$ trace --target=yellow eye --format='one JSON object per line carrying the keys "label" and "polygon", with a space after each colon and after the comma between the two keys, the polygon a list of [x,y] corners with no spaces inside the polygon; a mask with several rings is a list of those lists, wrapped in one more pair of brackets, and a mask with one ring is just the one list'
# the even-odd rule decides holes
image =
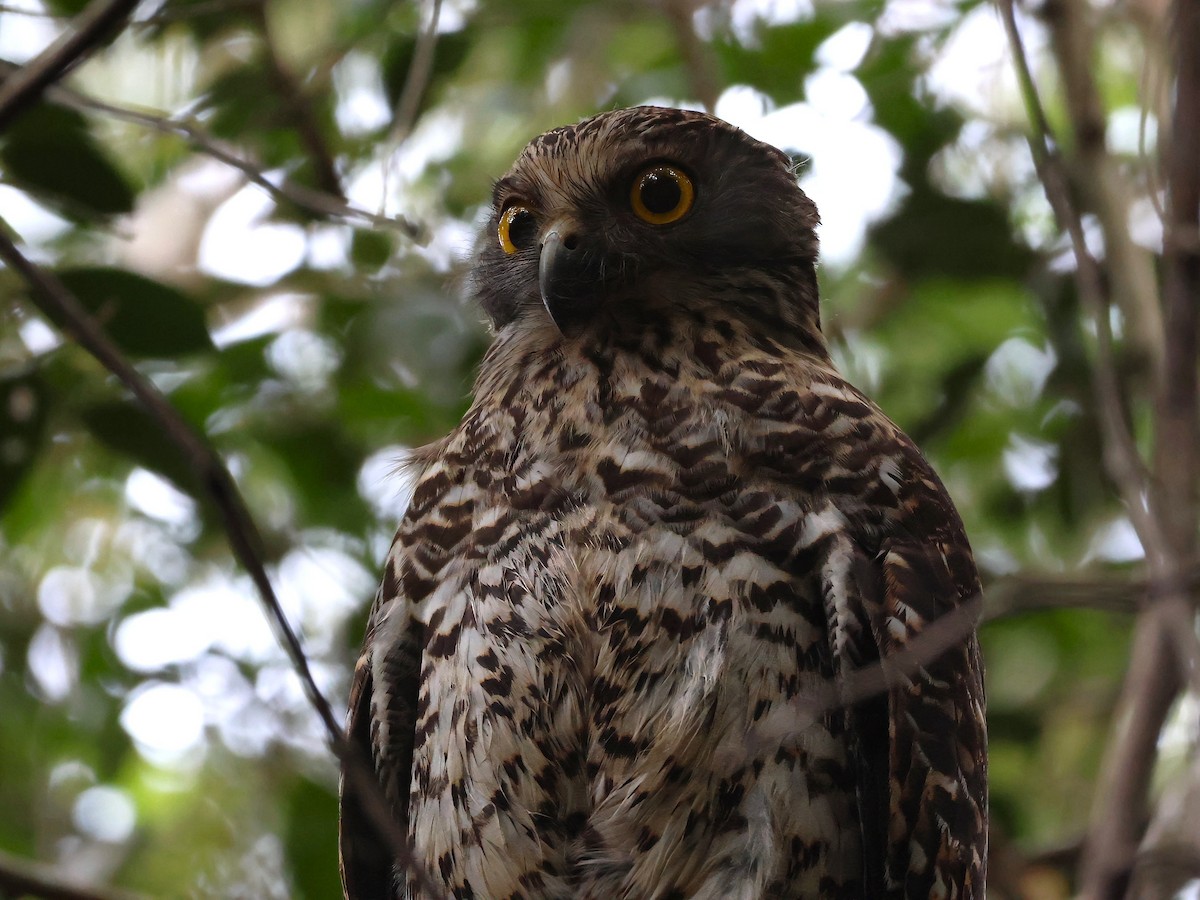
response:
{"label": "yellow eye", "polygon": [[694,189],[690,178],[676,167],[664,164],[656,164],[645,169],[635,178],[631,190],[630,198],[633,211],[640,219],[655,225],[665,225],[679,220],[690,210],[694,199]]}
{"label": "yellow eye", "polygon": [[500,217],[498,228],[498,237],[501,248],[510,255],[533,245],[537,230],[535,217],[527,207],[515,205],[504,210]]}

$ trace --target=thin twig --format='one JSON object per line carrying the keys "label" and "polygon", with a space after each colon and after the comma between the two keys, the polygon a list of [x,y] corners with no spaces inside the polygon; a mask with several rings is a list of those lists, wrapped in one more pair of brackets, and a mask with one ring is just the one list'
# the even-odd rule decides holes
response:
{"label": "thin twig", "polygon": [[[1175,553],[1166,522],[1160,522],[1162,496],[1146,469],[1124,415],[1120,386],[1116,375],[1104,282],[1099,266],[1088,251],[1079,217],[1073,206],[1066,176],[1032,77],[1015,20],[1012,0],[998,0],[1032,127],[1029,141],[1037,172],[1060,226],[1069,234],[1076,260],[1076,284],[1096,328],[1098,359],[1091,373],[1104,435],[1104,459],[1144,547],[1156,598],[1138,617],[1128,670],[1114,718],[1114,733],[1105,758],[1081,865],[1081,897],[1087,900],[1118,900],[1121,883],[1131,864],[1145,814],[1149,783],[1157,753],[1157,740],[1169,709],[1183,684],[1172,633],[1174,615],[1167,595],[1178,586],[1168,583],[1181,557]],[[1171,351],[1159,372],[1170,379]],[[1170,452],[1192,452],[1178,445]],[[1165,331],[1169,338],[1173,330],[1168,320]],[[1191,498],[1193,487],[1183,494]],[[1164,434],[1156,429],[1160,443]]]}
{"label": "thin twig", "polygon": [[[1165,224],[1166,215],[1160,195],[1161,188],[1160,179],[1155,160],[1149,154],[1147,145],[1148,133],[1148,124],[1154,97],[1159,93],[1158,76],[1160,67],[1151,54],[1150,36],[1147,34],[1143,48],[1144,58],[1139,87],[1140,105],[1138,123],[1137,146],[1137,158],[1146,178],[1146,193],[1160,222]],[[1165,129],[1156,116],[1157,135],[1155,139],[1161,143]]]}
{"label": "thin twig", "polygon": [[1099,778],[1089,826],[1080,863],[1080,900],[1121,900],[1123,892],[1121,888],[1130,870],[1147,814],[1147,796],[1157,754],[1158,736],[1182,684],[1178,666],[1173,664],[1174,651],[1169,608],[1159,601],[1145,610],[1137,620],[1130,656],[1130,663],[1113,716],[1112,732]]}
{"label": "thin twig", "polygon": [[428,85],[434,60],[442,0],[431,0],[428,24],[417,37],[401,93],[396,103],[388,139],[390,155],[394,154],[411,132]]}
{"label": "thin twig", "polygon": [[[1146,579],[1094,578],[1090,579],[1047,577],[1016,575],[996,580],[986,586],[983,619],[988,622],[1034,613],[1059,609],[1082,609],[1123,614],[1136,614],[1142,607],[1149,589]],[[1200,573],[1193,573],[1193,583],[1200,583]]]}
{"label": "thin twig", "polygon": [[1156,375],[1162,364],[1163,327],[1155,269],[1151,253],[1134,242],[1129,229],[1130,191],[1127,176],[1120,171],[1106,146],[1106,115],[1096,79],[1096,32],[1094,11],[1087,0],[1049,0],[1042,6],[1042,17],[1048,26],[1061,79],[1074,141],[1074,152],[1068,162],[1076,176],[1072,181],[1086,204],[1095,214],[1104,239],[1105,274],[1112,299],[1125,318],[1127,337]]}
{"label": "thin twig", "polygon": [[44,89],[61,78],[91,52],[131,14],[140,0],[95,0],[70,22],[69,29],[36,57],[15,71],[8,74],[0,84],[0,132],[4,131],[16,116],[40,97]]}
{"label": "thin twig", "polygon": [[0,898],[21,898],[32,897],[41,900],[144,900],[141,895],[109,887],[86,886],[65,878],[55,867],[46,864],[19,858],[0,851]]}
{"label": "thin twig", "polygon": [[268,178],[262,169],[239,154],[234,147],[214,137],[192,121],[168,116],[164,113],[114,105],[90,97],[72,88],[54,84],[45,91],[49,99],[80,111],[96,113],[185,139],[198,151],[240,172],[252,183],[263,189],[276,200],[321,216],[357,221],[383,229],[399,231],[418,243],[424,239],[424,228],[401,216],[383,216],[364,209],[333,195],[286,180],[278,184]]}
{"label": "thin twig", "polygon": [[251,7],[255,21],[261,34],[272,83],[283,104],[283,109],[291,126],[299,137],[304,148],[318,188],[326,193],[341,198],[344,194],[333,157],[322,135],[309,101],[279,54],[274,42],[266,9],[267,0],[261,0]]}
{"label": "thin twig", "polygon": [[380,210],[384,209],[390,193],[389,185],[397,160],[398,150],[411,133],[431,75],[434,59],[442,0],[432,0],[428,22],[425,28],[417,37],[403,87],[394,109],[391,126],[386,144],[387,150],[383,167],[383,186],[380,195]]}
{"label": "thin twig", "polygon": [[[1184,680],[1183,666],[1196,656],[1190,615],[1180,615],[1180,607],[1192,609],[1191,589],[1179,583],[1179,567],[1195,550],[1197,453],[1196,373],[1197,317],[1194,300],[1200,287],[1200,263],[1196,250],[1176,246],[1180,264],[1173,271],[1169,264],[1165,327],[1166,343],[1156,415],[1155,481],[1139,477],[1133,490],[1128,480],[1134,462],[1123,421],[1115,418],[1104,396],[1120,400],[1115,381],[1102,385],[1101,411],[1112,443],[1106,450],[1116,450],[1120,485],[1128,505],[1131,492],[1139,500],[1131,509],[1160,598],[1140,615],[1129,668],[1115,718],[1115,731],[1105,761],[1081,869],[1081,896],[1090,900],[1118,898],[1135,854],[1160,732],[1167,713]],[[1174,222],[1186,233],[1195,235],[1197,210],[1200,205],[1196,162],[1200,149],[1196,118],[1200,115],[1200,68],[1195,57],[1200,50],[1200,18],[1194,0],[1182,0],[1177,30],[1181,44],[1177,54],[1181,67],[1177,85],[1169,199],[1181,202],[1178,216],[1168,213],[1168,235]],[[1069,196],[1056,160],[1047,147],[1048,130],[1020,46],[1010,0],[1000,1],[1037,135],[1032,144],[1040,176],[1061,223],[1069,229],[1076,251],[1080,293],[1090,305],[1102,297],[1098,266],[1080,254],[1082,230],[1073,216],[1065,220],[1060,210],[1069,210]],[[1110,340],[1104,307],[1092,308],[1102,354]],[[1148,501],[1150,516],[1141,516],[1143,498]],[[1181,282],[1173,286],[1170,272],[1178,272]],[[1097,366],[1097,375],[1107,376],[1107,366]],[[1165,242],[1169,262],[1173,242]],[[1117,431],[1110,426],[1114,419],[1123,426]]]}
{"label": "thin twig", "polygon": [[694,28],[694,16],[699,4],[694,0],[664,0],[663,5],[664,12],[673,29],[684,64],[692,92],[708,112],[713,112],[719,97],[719,79],[715,72],[715,65],[710,48],[699,39]]}
{"label": "thin twig", "polygon": [[978,625],[982,606],[982,595],[976,595],[931,622],[902,648],[873,663],[857,668],[836,679],[828,679],[783,704],[777,705],[764,717],[753,724],[748,731],[744,743],[748,756],[760,758],[768,748],[789,747],[804,738],[806,728],[826,714],[837,709],[850,707],[899,685],[954,646],[964,641]]}
{"label": "thin twig", "polygon": [[1116,485],[1148,557],[1158,553],[1163,544],[1162,534],[1150,507],[1150,479],[1128,424],[1117,373],[1107,297],[1099,265],[1088,249],[1081,220],[1072,203],[1068,181],[1039,94],[1031,73],[1015,18],[1013,0],[997,0],[1012,51],[1016,71],[1032,128],[1028,140],[1038,176],[1060,227],[1068,233],[1076,262],[1075,278],[1078,291],[1088,310],[1096,330],[1097,360],[1092,369],[1092,380],[1098,414],[1104,433],[1103,457],[1110,476]]}
{"label": "thin twig", "polygon": [[219,512],[230,545],[256,587],[276,635],[297,674],[309,702],[321,720],[334,753],[343,762],[350,789],[356,793],[366,813],[397,861],[423,891],[434,892],[428,875],[414,857],[408,837],[401,832],[385,802],[373,770],[358,749],[348,742],[331,708],[313,678],[305,653],[279,602],[262,562],[260,534],[228,469],[208,443],[198,435],[164,395],[127,361],[99,324],[55,275],[29,261],[0,229],[0,258],[30,286],[35,303],[55,322],[62,323],[65,330],[128,388],[177,448]]}

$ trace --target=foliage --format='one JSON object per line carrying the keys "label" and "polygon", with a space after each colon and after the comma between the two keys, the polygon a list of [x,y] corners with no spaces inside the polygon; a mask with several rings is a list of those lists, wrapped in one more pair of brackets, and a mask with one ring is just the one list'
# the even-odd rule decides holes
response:
{"label": "foliage", "polygon": [[[105,49],[0,136],[0,214],[230,463],[262,530],[270,567],[325,688],[340,708],[376,575],[402,500],[402,481],[385,477],[407,449],[439,436],[461,416],[486,333],[463,297],[464,274],[490,185],[533,134],[605,108],[648,101],[697,104],[715,84],[718,110],[793,152],[832,229],[840,199],[825,176],[860,141],[885,147],[872,165],[896,172],[856,215],[864,239],[847,241],[822,270],[826,327],[841,366],[922,444],[960,505],[987,581],[1121,569],[1140,554],[1100,462],[1090,331],[1021,137],[1025,116],[1003,65],[964,64],[963,53],[996,53],[1004,38],[988,6],[936,4],[917,19],[901,0],[707,5],[477,0],[442,4],[432,65],[423,72],[419,42],[432,10],[390,0],[169,0],[150,6]],[[336,896],[335,766],[281,652],[274,645],[196,479],[151,419],[87,356],[36,312],[14,272],[0,269],[0,806],[0,850],[56,862],[71,874],[160,896]],[[1128,645],[1130,617],[1088,610],[1053,610],[989,623],[982,634],[989,667],[995,838],[1027,888],[1062,897],[1066,882],[1027,861],[1081,834]],[[80,2],[0,12],[0,29],[43,45]],[[1102,58],[1110,122],[1128,123],[1138,65],[1130,53]],[[1147,411],[1145,354],[1117,346],[1136,421]],[[396,213],[423,226],[423,242],[346,210],[337,190],[358,210]],[[235,155],[276,185],[271,195],[211,156]],[[1116,160],[1137,193],[1145,192],[1143,160],[1134,146]],[[395,120],[407,88],[427,78],[411,121]],[[0,48],[21,62],[36,48],[7,37]]]}

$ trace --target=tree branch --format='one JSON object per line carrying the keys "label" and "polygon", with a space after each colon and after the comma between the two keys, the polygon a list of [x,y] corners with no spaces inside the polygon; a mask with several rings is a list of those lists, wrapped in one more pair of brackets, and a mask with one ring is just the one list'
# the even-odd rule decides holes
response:
{"label": "tree branch", "polygon": [[334,159],[322,135],[309,101],[279,54],[274,42],[266,10],[267,0],[260,0],[251,7],[256,24],[260,30],[272,83],[283,104],[284,112],[303,145],[318,188],[328,194],[340,198],[344,196]]}
{"label": "tree branch", "polygon": [[46,87],[60,79],[124,22],[138,4],[139,0],[93,0],[71,23],[69,29],[36,57],[6,77],[0,84],[0,132],[4,131],[20,113],[39,98]]}
{"label": "tree branch", "polygon": [[1077,289],[1096,328],[1097,358],[1092,370],[1092,385],[1104,437],[1103,455],[1107,470],[1116,485],[1148,557],[1158,554],[1163,544],[1161,532],[1150,507],[1150,485],[1147,471],[1130,429],[1125,411],[1115,360],[1107,294],[1099,265],[1086,246],[1081,219],[1071,200],[1069,185],[1062,161],[1053,147],[1057,147],[1032,76],[1016,22],[1012,0],[997,0],[1008,37],[1032,130],[1028,140],[1038,176],[1059,226],[1068,233],[1076,263],[1075,278]]}
{"label": "tree branch", "polygon": [[386,146],[386,157],[382,167],[384,180],[380,200],[382,210],[389,196],[389,183],[395,167],[397,151],[412,132],[427,87],[434,60],[442,0],[432,0],[429,21],[417,37],[401,93],[396,102]]}
{"label": "tree branch", "polygon": [[1200,4],[1195,0],[1178,0],[1176,5],[1175,98],[1171,143],[1166,149],[1168,188],[1164,244],[1164,319],[1166,327],[1166,355],[1157,403],[1155,460],[1159,494],[1157,505],[1171,551],[1178,560],[1190,560],[1196,553],[1198,500],[1197,488],[1200,469],[1200,407],[1198,403],[1197,357],[1200,346]]}
{"label": "tree branch", "polygon": [[707,111],[712,114],[720,94],[718,78],[715,73],[715,67],[710,48],[701,41],[696,33],[693,18],[699,5],[695,0],[663,0],[663,10],[674,31],[679,49],[683,59],[691,89]]}
{"label": "tree branch", "polygon": [[[1087,249],[1079,216],[1073,207],[1062,161],[1051,148],[1051,134],[1021,43],[1011,0],[998,0],[1033,129],[1030,144],[1038,174],[1060,226],[1069,233],[1076,260],[1076,284],[1097,331],[1097,358],[1092,380],[1104,433],[1104,458],[1146,551],[1152,601],[1138,617],[1130,663],[1114,719],[1114,733],[1105,758],[1080,870],[1081,896],[1085,900],[1119,900],[1146,817],[1148,787],[1157,755],[1157,741],[1167,714],[1183,683],[1182,663],[1193,656],[1194,633],[1190,623],[1180,634],[1179,608],[1189,595],[1180,567],[1190,561],[1195,539],[1196,375],[1196,316],[1194,287],[1173,313],[1169,299],[1165,330],[1167,345],[1160,377],[1160,411],[1156,421],[1155,475],[1171,474],[1171,489],[1148,475],[1127,423],[1114,363],[1105,283],[1098,265]],[[1181,74],[1175,124],[1195,131],[1200,110],[1184,106],[1189,93]],[[1196,67],[1200,43],[1187,31],[1179,55]],[[1183,176],[1185,185],[1196,181],[1198,155],[1194,148],[1186,158],[1191,173]],[[1192,195],[1187,219],[1194,234],[1198,199]],[[1179,0],[1194,18],[1197,0]],[[1183,377],[1182,385],[1173,385],[1174,372]],[[1180,514],[1166,515],[1172,507]]]}
{"label": "tree branch", "polygon": [[1086,0],[1049,0],[1042,8],[1042,16],[1049,27],[1073,132],[1075,152],[1070,162],[1076,176],[1072,181],[1096,215],[1104,237],[1105,271],[1113,300],[1125,317],[1129,338],[1156,375],[1162,365],[1163,328],[1155,270],[1151,253],[1134,243],[1129,230],[1130,196],[1128,180],[1119,170],[1106,145],[1107,121],[1095,76],[1097,62],[1095,16]]}
{"label": "tree branch", "polygon": [[1178,666],[1173,665],[1174,651],[1170,630],[1173,626],[1164,604],[1157,603],[1140,615],[1135,631],[1130,663],[1113,718],[1113,730],[1102,767],[1080,866],[1080,900],[1121,900],[1143,826],[1147,818],[1147,796],[1157,754],[1158,736],[1181,685]]}
{"label": "tree branch", "polygon": [[[329,744],[343,765],[347,789],[356,795],[372,825],[416,886],[433,897],[441,897],[422,865],[416,860],[407,834],[398,827],[384,798],[371,762],[345,738],[341,727],[315,681],[300,643],[285,615],[262,563],[260,535],[231,475],[219,456],[194,430],[158,389],[137,371],[75,297],[56,276],[31,262],[0,228],[0,258],[30,286],[33,301],[126,386],[177,447],[220,514],[230,545],[258,590],[269,620],[328,736]],[[70,37],[59,41],[0,85],[0,122],[9,122],[18,110],[34,102],[102,39],[105,33],[131,11],[137,0],[111,0],[107,3],[93,3],[78,20],[77,29]]]}
{"label": "tree branch", "polygon": [[278,640],[288,656],[311,705],[321,720],[334,753],[343,762],[349,789],[356,793],[365,811],[396,859],[422,890],[437,896],[425,871],[415,859],[407,835],[400,830],[388,809],[371,765],[346,738],[329,704],[314,681],[305,653],[280,604],[262,562],[260,535],[229,471],[214,450],[198,435],[161,392],[127,361],[101,327],[57,277],[28,260],[4,232],[0,230],[0,258],[29,285],[36,303],[54,322],[65,323],[65,330],[124,384],[163,430],[164,435],[175,445],[218,510],[231,547],[255,585]]}
{"label": "tree branch", "polygon": [[428,23],[417,37],[401,93],[396,104],[388,140],[390,153],[394,154],[411,132],[428,84],[434,60],[442,0],[432,0]]}
{"label": "tree branch", "polygon": [[[242,173],[247,180],[263,189],[278,202],[295,206],[319,216],[340,218],[360,222],[383,229],[398,231],[417,242],[424,241],[424,227],[401,216],[383,216],[358,207],[339,197],[290,181],[277,184],[269,179],[257,165],[241,156],[234,147],[214,137],[192,121],[170,117],[160,112],[136,109],[109,104],[62,85],[54,85],[46,88],[45,95],[55,102],[83,112],[103,115],[184,139],[198,151]],[[0,74],[6,68],[0,62]]]}
{"label": "tree branch", "polygon": [[[1083,609],[1133,615],[1140,611],[1148,591],[1148,582],[1144,579],[1126,579],[1110,578],[1076,579],[1017,575],[996,580],[986,587],[983,619],[986,623],[1021,615],[1057,609]],[[1200,580],[1200,572],[1193,575],[1193,584]]]}
{"label": "tree branch", "polygon": [[828,679],[782,704],[775,705],[769,713],[749,727],[743,743],[747,757],[760,758],[772,748],[790,747],[804,738],[805,730],[821,717],[834,710],[849,707],[869,698],[884,693],[898,685],[967,637],[978,626],[982,605],[982,595],[976,595],[929,623],[901,649],[867,665],[854,669],[841,677]]}
{"label": "tree branch", "polygon": [[143,900],[140,895],[112,888],[81,885],[62,877],[54,867],[41,863],[24,860],[0,851],[0,898],[13,899],[33,897],[43,900]]}

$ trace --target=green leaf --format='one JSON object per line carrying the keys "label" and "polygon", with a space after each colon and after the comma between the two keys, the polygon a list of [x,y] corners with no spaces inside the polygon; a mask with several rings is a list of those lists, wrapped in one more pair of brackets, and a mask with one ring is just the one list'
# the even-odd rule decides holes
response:
{"label": "green leaf", "polygon": [[[389,105],[395,110],[407,79],[416,43],[416,36],[408,33],[389,43],[380,60],[382,78]],[[479,38],[479,30],[469,25],[461,30],[439,35],[430,72],[430,81],[434,82],[453,74],[464,63],[468,53]],[[427,95],[422,98],[418,114],[429,104],[431,98]]]}
{"label": "green leaf", "polygon": [[180,450],[168,437],[161,425],[139,406],[129,401],[103,401],[86,406],[80,413],[84,424],[96,439],[114,451],[131,459],[136,463],[163,476],[175,484],[178,488],[194,497],[202,496],[198,476],[184,459]]}
{"label": "green leaf", "polygon": [[5,180],[28,191],[73,218],[81,218],[84,214],[104,216],[129,212],[133,209],[135,194],[128,181],[91,136],[85,118],[78,112],[50,104],[40,104],[26,111],[10,126],[0,147],[0,162]]}
{"label": "green leaf", "polygon": [[43,437],[47,402],[44,386],[35,372],[27,370],[0,375],[0,509],[4,508],[8,500],[17,489],[36,458]]}
{"label": "green leaf", "polygon": [[329,524],[352,532],[369,520],[369,511],[357,492],[356,479],[365,454],[341,428],[330,422],[297,422],[287,429],[261,435],[259,443],[275,453],[279,461],[285,466],[293,481],[293,495],[300,504],[304,522]]}
{"label": "green leaf", "polygon": [[384,232],[365,229],[356,229],[353,234],[350,252],[351,258],[357,268],[374,271],[379,269],[390,259],[394,246],[394,241],[392,236]]}
{"label": "green leaf", "polygon": [[895,137],[905,150],[901,176],[911,185],[926,182],[928,162],[942,147],[956,136],[963,122],[961,115],[952,108],[931,103],[919,85],[920,69],[917,35],[907,35],[889,40],[876,40],[855,74],[870,97],[875,122]]}
{"label": "green leaf", "polygon": [[863,12],[852,5],[822,5],[811,17],[798,21],[774,25],[761,21],[754,24],[750,46],[731,35],[723,35],[714,42],[713,47],[722,69],[724,84],[748,84],[766,93],[780,106],[795,102],[802,98],[804,76],[815,68],[814,57],[817,48],[831,35]]}
{"label": "green leaf", "polygon": [[340,896],[341,888],[338,874],[337,843],[338,801],[333,792],[307,779],[301,779],[287,797],[285,846],[294,881],[296,898],[322,898]]}
{"label": "green leaf", "polygon": [[966,279],[994,277],[1021,277],[1027,274],[1033,262],[1033,252],[1015,241],[1006,210],[995,202],[951,198],[925,185],[915,190],[895,216],[874,228],[872,235],[875,245],[887,260],[910,279],[947,277]]}
{"label": "green leaf", "polygon": [[89,0],[46,0],[46,5],[50,12],[57,16],[74,16],[80,13],[88,4]]}
{"label": "green leaf", "polygon": [[82,267],[59,271],[59,277],[91,314],[95,316],[122,350],[134,356],[157,358],[175,357],[214,349],[205,321],[203,310],[186,295],[176,289],[126,270],[100,267]]}

